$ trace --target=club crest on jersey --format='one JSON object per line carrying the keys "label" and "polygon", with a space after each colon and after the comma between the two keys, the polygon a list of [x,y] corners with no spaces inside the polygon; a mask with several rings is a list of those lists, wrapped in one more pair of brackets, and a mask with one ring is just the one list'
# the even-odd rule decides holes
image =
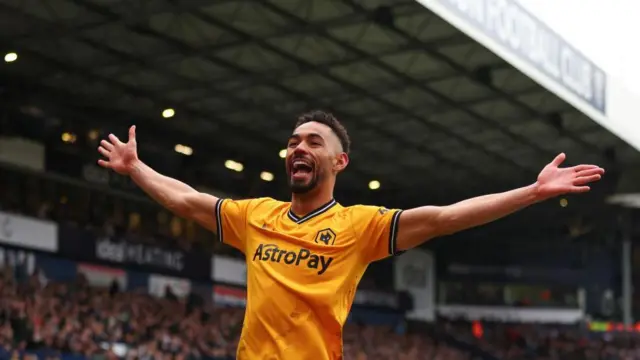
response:
{"label": "club crest on jersey", "polygon": [[260,244],[256,249],[253,257],[253,261],[261,261],[277,263],[283,263],[287,265],[298,266],[306,266],[307,268],[317,270],[317,274],[321,275],[326,272],[333,260],[333,257],[315,254],[307,249],[300,249],[297,251],[291,251],[281,248],[274,244]]}
{"label": "club crest on jersey", "polygon": [[330,228],[326,228],[321,230],[316,234],[315,241],[317,243],[323,243],[326,245],[333,245],[335,242],[336,236],[335,232],[331,229]]}

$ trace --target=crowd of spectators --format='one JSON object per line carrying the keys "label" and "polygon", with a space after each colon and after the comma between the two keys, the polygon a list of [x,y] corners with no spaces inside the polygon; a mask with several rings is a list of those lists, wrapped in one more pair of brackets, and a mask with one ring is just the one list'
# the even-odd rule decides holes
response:
{"label": "crowd of spectators", "polygon": [[[5,268],[0,277],[0,358],[21,358],[25,353],[36,354],[42,358],[59,358],[61,354],[77,359],[114,359],[118,358],[152,360],[233,359],[242,325],[244,309],[214,306],[193,298],[180,299],[173,296],[153,297],[144,292],[120,292],[115,285],[110,288],[91,287],[81,275],[75,282],[67,284],[48,281],[35,274],[22,283],[16,281],[10,268]],[[416,359],[455,360],[467,359],[464,353],[423,334],[409,335],[396,334],[391,328],[350,324],[345,329],[345,359],[362,360],[393,359],[412,360]]]}

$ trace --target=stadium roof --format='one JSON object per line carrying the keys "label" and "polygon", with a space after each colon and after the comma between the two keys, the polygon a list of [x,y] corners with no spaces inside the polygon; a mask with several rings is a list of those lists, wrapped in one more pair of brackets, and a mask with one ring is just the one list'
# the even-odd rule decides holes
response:
{"label": "stadium roof", "polygon": [[[601,164],[611,169],[640,163],[638,152],[413,0],[398,1],[312,0],[288,1],[120,0],[7,0],[0,2],[0,49],[17,52],[19,60],[0,69],[5,86],[21,89],[15,104],[36,107],[59,120],[66,128],[111,130],[123,135],[126,126],[136,122],[141,142],[152,152],[172,152],[176,143],[193,148],[192,160],[175,166],[204,169],[216,180],[227,176],[233,181],[209,184],[240,194],[263,192],[282,197],[286,190],[279,156],[298,113],[317,108],[330,110],[347,125],[354,143],[350,168],[339,180],[340,197],[346,202],[372,202],[401,206],[446,202],[533,182],[539,170],[559,152],[567,152],[571,163],[586,162]],[[554,204],[552,214],[547,206],[540,212],[563,223],[572,213]],[[232,174],[222,166],[225,158],[244,163],[244,174]],[[256,188],[260,171],[275,172],[275,182]],[[381,182],[380,190],[373,192],[366,187],[372,179]],[[602,204],[602,194],[586,197],[589,204]],[[168,120],[160,115],[167,107],[176,111]]]}

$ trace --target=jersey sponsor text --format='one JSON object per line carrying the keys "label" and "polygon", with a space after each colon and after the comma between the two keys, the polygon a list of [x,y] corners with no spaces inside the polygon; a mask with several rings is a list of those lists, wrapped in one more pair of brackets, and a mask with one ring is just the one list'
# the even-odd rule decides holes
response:
{"label": "jersey sponsor text", "polygon": [[253,261],[257,260],[278,263],[283,263],[296,266],[305,265],[311,269],[318,270],[316,274],[321,275],[326,272],[333,260],[333,257],[329,257],[312,253],[310,250],[302,248],[297,251],[290,251],[280,248],[274,244],[259,244],[253,256]]}

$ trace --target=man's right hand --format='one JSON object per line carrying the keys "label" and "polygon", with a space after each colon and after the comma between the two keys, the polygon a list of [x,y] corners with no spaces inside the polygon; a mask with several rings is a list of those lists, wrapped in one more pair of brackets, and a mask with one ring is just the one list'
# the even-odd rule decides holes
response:
{"label": "man's right hand", "polygon": [[110,141],[102,140],[98,149],[98,150],[107,160],[101,159],[97,161],[99,165],[105,168],[111,169],[122,175],[129,175],[138,161],[136,137],[135,130],[135,126],[131,126],[129,130],[129,137],[128,142],[124,143],[119,140],[115,135],[111,134],[108,137]]}

